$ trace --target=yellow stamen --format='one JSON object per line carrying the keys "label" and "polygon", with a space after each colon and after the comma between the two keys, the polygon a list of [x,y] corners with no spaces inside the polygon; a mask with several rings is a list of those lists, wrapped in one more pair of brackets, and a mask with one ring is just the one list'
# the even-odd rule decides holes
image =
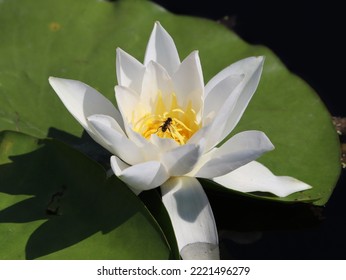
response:
{"label": "yellow stamen", "polygon": [[171,138],[181,145],[185,144],[200,127],[200,125],[197,121],[196,117],[196,113],[192,108],[191,102],[189,102],[185,110],[178,105],[178,101],[176,96],[173,92],[170,107],[168,110],[163,101],[161,92],[159,92],[153,112],[147,113],[137,119],[132,118],[133,129],[148,139],[149,139],[153,133],[162,138]]}

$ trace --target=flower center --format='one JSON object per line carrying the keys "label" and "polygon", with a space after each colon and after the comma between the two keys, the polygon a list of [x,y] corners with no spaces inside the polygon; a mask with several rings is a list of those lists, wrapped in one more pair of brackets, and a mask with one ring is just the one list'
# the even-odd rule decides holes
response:
{"label": "flower center", "polygon": [[172,96],[171,107],[167,109],[162,99],[162,95],[160,93],[156,101],[155,109],[153,112],[145,114],[137,120],[132,122],[133,124],[133,129],[147,139],[153,134],[155,134],[162,138],[170,138],[182,145],[186,143],[190,138],[200,127],[200,126],[196,118],[196,112],[192,108],[191,102],[190,101],[184,110],[178,106],[176,95],[173,92]]}

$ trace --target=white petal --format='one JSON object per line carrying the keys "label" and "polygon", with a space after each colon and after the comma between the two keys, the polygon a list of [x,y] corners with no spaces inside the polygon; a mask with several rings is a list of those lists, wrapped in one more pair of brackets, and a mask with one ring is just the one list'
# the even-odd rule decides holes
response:
{"label": "white petal", "polygon": [[166,70],[160,65],[153,61],[151,61],[147,66],[144,74],[141,95],[141,99],[142,103],[153,110],[155,110],[156,101],[160,93],[162,95],[162,99],[166,106],[166,110],[170,106],[173,90],[173,84],[171,79]]}
{"label": "white petal", "polygon": [[167,32],[160,24],[161,23],[157,22],[155,24],[148,43],[145,55],[144,64],[147,65],[150,61],[154,61],[158,63],[164,67],[168,72],[171,75],[177,70],[180,63],[179,56],[176,47],[172,38]]}
{"label": "white petal", "polygon": [[235,63],[223,70],[212,79],[207,85],[205,91],[207,97],[218,84],[228,77],[235,75],[240,75],[244,74],[244,78],[241,82],[232,92],[232,93],[224,103],[217,113],[213,121],[214,123],[210,129],[213,133],[218,126],[219,133],[215,134],[207,133],[212,138],[207,140],[209,144],[207,147],[212,147],[223,140],[234,128],[239,121],[253,95],[258,85],[263,66],[264,57],[249,57],[251,58],[244,59]]}
{"label": "white petal", "polygon": [[219,148],[214,149],[211,153],[211,155],[207,162],[193,175],[194,177],[209,178],[218,177],[226,174],[256,159],[264,153],[274,149],[273,145],[265,134],[260,131],[245,131],[235,135],[231,138]]}
{"label": "white petal", "polygon": [[227,123],[236,105],[239,96],[237,93],[233,94],[237,90],[234,90],[227,98],[227,99],[223,101],[221,108],[219,108],[211,122],[204,126],[194,135],[190,138],[189,143],[198,143],[201,139],[205,139],[206,143],[205,152],[207,152],[217,145],[223,139],[223,135],[226,128]]}
{"label": "white petal", "polygon": [[219,246],[216,244],[197,242],[199,243],[194,243],[186,245],[185,247],[181,249],[180,254],[183,260],[219,260],[220,258]]}
{"label": "white petal", "polygon": [[136,125],[136,121],[140,119],[147,114],[150,110],[147,105],[143,103],[138,95],[134,91],[129,88],[120,86],[116,86],[115,89],[118,105],[124,118],[124,125],[126,133],[129,139],[134,142],[137,146],[141,148],[143,152],[141,153],[147,155],[146,160],[157,158],[156,153],[157,153],[157,149],[153,144],[148,141],[141,135],[133,130]]}
{"label": "white petal", "polygon": [[185,259],[191,258],[200,259],[212,259],[219,258],[218,251],[218,236],[214,218],[208,199],[202,187],[197,179],[188,177],[173,177],[161,186],[162,200],[168,212],[173,226],[181,255]]}
{"label": "white petal", "polygon": [[[239,84],[244,76],[229,76],[223,80],[213,88],[213,94],[208,95],[207,97],[205,106],[206,110],[206,114],[203,120],[204,125],[203,129],[194,135],[191,141],[198,142],[202,138],[206,138],[206,151],[208,151],[218,144],[223,138],[227,123],[233,111],[237,105],[237,100],[239,99],[239,95],[242,91],[236,90],[239,88]],[[210,106],[206,103],[211,102]],[[236,85],[238,81],[238,87]]]}
{"label": "white petal", "polygon": [[114,119],[108,116],[102,115],[93,115],[88,118],[88,120],[93,129],[94,133],[106,143],[108,144],[105,148],[122,159],[122,160],[131,165],[140,163],[144,161],[145,159],[141,149],[130,140],[127,137],[121,130],[120,132]]}
{"label": "white petal", "polygon": [[132,188],[138,191],[150,190],[159,186],[165,182],[169,177],[164,167],[160,162],[154,161],[150,161],[141,163],[136,165],[130,166],[126,164],[117,157],[112,155],[111,160],[111,166],[116,176],[118,177]]}
{"label": "white petal", "polygon": [[123,121],[121,116],[118,110],[114,107],[112,103],[101,94],[91,87],[79,81],[73,80],[50,77],[49,82],[65,106],[69,111],[76,119],[88,132],[92,133],[88,126],[87,117],[96,114],[101,114],[108,115],[115,119],[118,124],[123,128]]}
{"label": "white petal", "polygon": [[181,176],[191,171],[197,162],[201,155],[201,150],[199,146],[192,144],[188,144],[186,145],[180,146],[163,154],[161,161],[164,165],[171,176]]}
{"label": "white petal", "polygon": [[159,160],[161,150],[155,145],[151,142],[146,139],[141,135],[130,128],[128,128],[127,131],[128,138],[139,147],[144,157],[144,161],[150,161],[155,160],[153,161]]}
{"label": "white petal", "polygon": [[214,181],[222,185],[227,188],[243,192],[253,192],[257,191],[264,192],[269,192],[274,194],[280,197],[284,197],[295,192],[306,190],[312,188],[309,185],[292,177],[286,176],[276,176],[267,168],[263,165],[255,161],[253,161],[221,177],[213,178],[213,182]]}
{"label": "white petal", "polygon": [[179,105],[185,109],[187,105],[190,100],[192,103],[192,107],[198,114],[202,109],[203,105],[204,85],[203,75],[199,57],[197,51],[194,51],[183,61],[177,71],[172,78],[174,86],[174,91],[177,95],[179,101]]}
{"label": "white petal", "polygon": [[118,84],[122,86],[128,87],[135,91],[138,95],[140,93],[142,84],[143,74],[144,76],[145,67],[136,59],[119,48],[117,48],[116,53],[116,71]]}
{"label": "white petal", "polygon": [[[134,91],[129,88],[120,86],[116,86],[115,89],[118,105],[124,118],[124,125],[126,133],[129,139],[138,147],[139,147],[143,156],[144,157],[142,161],[156,160],[160,157],[158,156],[159,149],[141,135],[133,130],[133,129],[136,124],[135,122],[140,119],[147,114],[150,110],[147,105],[143,103],[138,95]],[[134,121],[134,123],[130,122]]]}
{"label": "white petal", "polygon": [[131,122],[132,118],[137,118],[137,116],[142,116],[150,109],[144,106],[146,105],[140,103],[140,98],[137,94],[136,92],[129,88],[121,86],[115,86],[115,93],[118,106],[119,109],[121,113],[124,118],[124,122],[126,123]]}
{"label": "white petal", "polygon": [[247,76],[251,75],[251,73],[255,71],[258,67],[263,65],[264,57],[260,56],[261,57],[249,57],[238,61],[230,65],[222,70],[217,74],[209,81],[205,87],[205,95],[207,96],[215,86],[226,78],[233,75],[240,75],[244,74]]}
{"label": "white petal", "polygon": [[[227,77],[221,81],[212,88],[210,92],[207,96],[204,102],[204,108],[203,117],[204,125],[208,124],[217,114],[222,107],[225,102],[232,94],[234,90],[244,78],[244,75],[232,75]],[[233,108],[235,104],[231,104],[230,105],[229,112]],[[232,98],[234,103],[237,101],[237,98]]]}
{"label": "white petal", "polygon": [[154,145],[156,146],[160,153],[164,153],[168,151],[176,148],[180,146],[176,141],[171,138],[162,138],[156,135],[157,134],[152,134],[150,137],[149,141]]}
{"label": "white petal", "polygon": [[[198,144],[202,141],[206,142],[205,141],[205,139],[209,138],[206,136],[211,133],[212,133],[210,129],[210,125],[206,126],[204,126],[198,130],[198,131],[193,134],[191,138],[187,141],[187,144]],[[206,152],[210,150],[210,147],[208,150],[206,149],[205,148]]]}

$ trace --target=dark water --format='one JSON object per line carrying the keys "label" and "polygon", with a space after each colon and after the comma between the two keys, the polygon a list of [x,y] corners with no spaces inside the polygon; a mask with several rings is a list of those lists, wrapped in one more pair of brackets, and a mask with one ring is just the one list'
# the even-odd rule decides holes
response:
{"label": "dark water", "polygon": [[[157,3],[174,13],[198,16],[219,20],[228,16],[224,23],[231,27],[234,31],[249,43],[262,44],[270,48],[277,54],[290,70],[305,79],[317,92],[333,116],[346,116],[344,99],[345,95],[345,68],[346,62],[344,45],[341,41],[346,25],[346,19],[342,15],[343,9],[332,1],[309,4],[279,1],[275,4],[268,5],[262,1],[251,2],[247,1],[180,1],[156,0]],[[344,169],[329,203],[322,208],[300,205],[289,206],[256,202],[247,202],[245,207],[241,198],[236,197],[221,204],[222,198],[212,194],[210,199],[216,216],[220,234],[220,244],[223,258],[248,259],[346,259],[346,177]],[[212,203],[215,199],[219,203]]]}

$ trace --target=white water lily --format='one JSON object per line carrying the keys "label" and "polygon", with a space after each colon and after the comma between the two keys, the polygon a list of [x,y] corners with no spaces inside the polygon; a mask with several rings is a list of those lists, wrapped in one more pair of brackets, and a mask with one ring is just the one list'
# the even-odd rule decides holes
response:
{"label": "white water lily", "polygon": [[150,36],[143,64],[122,50],[117,48],[116,67],[118,84],[115,88],[118,110],[102,95],[94,89],[79,81],[50,77],[49,82],[72,115],[76,118],[93,139],[112,153],[111,161],[112,171],[137,194],[160,186],[162,194],[162,200],[170,216],[176,236],[180,253],[183,259],[219,259],[218,236],[212,210],[206,195],[197,178],[206,178],[214,181],[227,188],[245,192],[262,191],[281,196],[310,188],[310,186],[291,177],[275,176],[265,167],[254,160],[264,153],[275,148],[267,137],[262,131],[246,131],[236,134],[219,147],[216,147],[236,126],[258,85],[262,71],[263,57],[250,57],[237,62],[224,69],[208,82],[205,87],[198,52],[194,51],[181,62],[173,40],[163,27],[157,21]]}

